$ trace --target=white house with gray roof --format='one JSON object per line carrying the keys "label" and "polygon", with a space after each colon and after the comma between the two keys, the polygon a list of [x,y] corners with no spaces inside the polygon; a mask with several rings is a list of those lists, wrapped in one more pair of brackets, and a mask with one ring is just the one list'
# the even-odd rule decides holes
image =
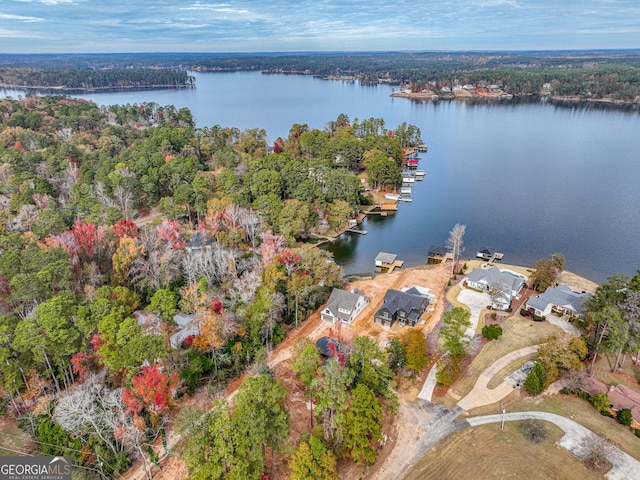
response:
{"label": "white house with gray roof", "polygon": [[321,318],[332,323],[341,322],[345,324],[350,324],[356,318],[369,302],[369,299],[356,289],[351,291],[347,291],[339,289],[333,289],[325,307],[321,310]]}
{"label": "white house with gray roof", "polygon": [[509,308],[512,298],[518,295],[524,285],[525,279],[523,276],[513,274],[501,271],[498,267],[492,267],[488,269],[474,268],[467,276],[465,280],[468,286],[477,290],[489,293],[492,298],[492,308],[501,310],[505,310]]}
{"label": "white house with gray roof", "polygon": [[585,292],[578,292],[574,291],[566,284],[558,285],[560,286],[547,288],[542,294],[528,299],[525,305],[527,310],[540,316],[547,316],[554,310],[558,312],[582,316],[586,311],[586,303],[592,294]]}

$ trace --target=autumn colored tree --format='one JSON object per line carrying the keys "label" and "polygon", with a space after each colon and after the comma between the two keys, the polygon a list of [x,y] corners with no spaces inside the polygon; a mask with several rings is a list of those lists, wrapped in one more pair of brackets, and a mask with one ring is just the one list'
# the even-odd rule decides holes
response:
{"label": "autumn colored tree", "polygon": [[406,364],[405,363],[406,368],[411,370],[415,374],[419,374],[424,369],[427,364],[429,359],[426,340],[423,334],[420,330],[411,329],[404,334],[402,338],[402,342],[405,348]]}
{"label": "autumn colored tree", "polygon": [[129,220],[120,220],[111,227],[118,238],[128,237],[132,238],[136,238],[139,228],[133,221]]}
{"label": "autumn colored tree", "polygon": [[120,239],[118,243],[118,247],[113,255],[112,260],[113,269],[112,274],[112,280],[115,285],[123,285],[127,284],[130,278],[130,269],[136,259],[144,253],[144,246],[137,244],[136,240],[130,237],[125,236]]}
{"label": "autumn colored tree", "polygon": [[163,372],[160,366],[157,364],[153,366],[143,366],[140,374],[132,378],[132,388],[124,388],[122,394],[122,401],[127,407],[128,413],[136,416],[144,410],[149,413],[152,426],[156,428],[160,426],[161,417],[170,411],[173,407],[175,403],[174,398],[175,390],[179,382],[177,374],[175,372],[169,375]]}

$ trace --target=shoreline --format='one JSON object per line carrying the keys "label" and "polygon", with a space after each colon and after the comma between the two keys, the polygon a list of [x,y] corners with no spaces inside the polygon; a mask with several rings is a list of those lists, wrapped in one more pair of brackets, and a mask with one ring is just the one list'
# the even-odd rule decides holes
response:
{"label": "shoreline", "polygon": [[[592,293],[594,293],[599,284],[592,280],[567,270],[563,270],[556,281],[561,284],[564,283],[570,286]],[[492,264],[500,269],[511,270],[527,277],[535,270],[534,267],[530,267],[499,262]],[[343,278],[350,283],[354,281],[363,281],[375,278],[382,275],[388,275],[387,273],[365,272],[360,273],[345,273]],[[462,264],[467,264],[467,273],[474,268],[480,268],[486,261],[478,259],[462,259],[458,262]],[[422,270],[426,268],[430,268],[443,264],[424,264],[415,266],[403,267],[396,272]]]}
{"label": "shoreline", "polygon": [[97,87],[76,87],[54,86],[29,86],[21,85],[19,86],[0,84],[0,90],[6,90],[25,91],[26,94],[33,93],[43,93],[47,95],[83,93],[108,93],[113,92],[138,91],[168,89],[197,88],[195,84],[165,85],[148,85]]}
{"label": "shoreline", "polygon": [[388,96],[396,98],[404,98],[416,101],[429,101],[433,102],[458,100],[463,101],[501,101],[510,102],[514,100],[519,101],[526,99],[536,100],[540,102],[545,101],[549,101],[557,103],[582,104],[600,105],[615,108],[625,108],[640,109],[640,103],[633,101],[627,101],[604,98],[585,98],[577,96],[563,96],[543,94],[507,94],[511,97],[504,96],[504,94],[486,95],[473,94],[467,95],[456,95],[452,93],[440,94],[430,94],[399,92],[393,92]]}

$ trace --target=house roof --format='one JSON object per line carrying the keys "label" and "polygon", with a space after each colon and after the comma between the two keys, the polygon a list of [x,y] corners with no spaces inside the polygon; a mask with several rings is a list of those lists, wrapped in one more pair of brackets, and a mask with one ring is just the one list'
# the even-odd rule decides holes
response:
{"label": "house roof", "polygon": [[441,256],[445,257],[448,252],[446,248],[442,246],[433,245],[429,247],[428,252],[428,256],[432,257],[433,256]]}
{"label": "house roof", "polygon": [[[341,342],[333,338],[325,336],[316,341],[316,345],[320,351],[323,356],[328,358],[333,356],[335,352],[339,351],[342,346]],[[329,345],[333,345],[333,351],[331,346]]]}
{"label": "house roof", "polygon": [[200,231],[196,231],[188,241],[186,242],[185,246],[187,249],[198,248],[202,248],[207,246],[212,245],[213,242],[209,239]]}
{"label": "house roof", "polygon": [[391,264],[396,261],[397,255],[395,254],[383,252],[380,252],[377,256],[375,260],[376,262],[380,262],[384,263]]}
{"label": "house roof", "polygon": [[467,281],[477,283],[485,282],[490,288],[497,289],[504,291],[510,295],[512,291],[519,291],[522,287],[525,279],[519,276],[514,276],[504,272],[501,272],[499,268],[494,266],[488,269],[483,269],[475,268],[467,275]]}
{"label": "house roof", "polygon": [[583,389],[592,395],[596,393],[607,393],[610,403],[615,410],[627,409],[631,410],[634,420],[640,423],[640,393],[637,392],[621,384],[614,387],[609,387],[604,383],[592,377],[585,379]]}
{"label": "house roof", "polygon": [[575,292],[567,285],[563,284],[556,287],[551,287],[538,296],[531,297],[527,300],[526,305],[537,309],[543,312],[550,304],[555,305],[564,309],[572,310],[579,313],[583,312],[586,306],[587,301],[591,295],[590,293]]}
{"label": "house roof", "polygon": [[424,296],[392,289],[390,289],[385,293],[384,302],[380,309],[376,312],[376,316],[383,310],[387,310],[392,314],[394,314],[400,310],[407,312],[407,318],[417,320],[431,300]]}
{"label": "house roof", "polygon": [[[330,311],[333,316],[342,320],[349,320],[352,311],[354,310],[357,303],[361,296],[360,292],[356,293],[334,288],[327,302],[326,308]],[[349,312],[347,314],[343,311]]]}

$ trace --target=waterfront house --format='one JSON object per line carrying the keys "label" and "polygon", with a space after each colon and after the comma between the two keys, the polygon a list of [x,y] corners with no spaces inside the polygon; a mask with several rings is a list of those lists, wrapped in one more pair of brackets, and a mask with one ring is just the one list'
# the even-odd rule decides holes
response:
{"label": "waterfront house", "polygon": [[350,324],[362,311],[369,302],[369,299],[356,289],[349,291],[334,288],[327,302],[326,306],[322,309],[321,314],[322,320],[329,321],[333,323],[340,322],[346,324]]}
{"label": "waterfront house", "polygon": [[565,313],[570,315],[583,316],[586,311],[586,304],[591,294],[586,292],[579,292],[573,291],[568,285],[562,284],[556,287],[550,287],[540,295],[529,298],[525,305],[526,310],[539,316],[547,316],[553,311],[563,314]]}
{"label": "waterfront house", "polygon": [[389,289],[385,295],[383,304],[380,308],[374,315],[374,323],[380,323],[381,325],[390,327],[397,322],[399,326],[405,326],[406,324],[413,326],[420,321],[420,317],[424,313],[433,297],[422,294],[419,290],[415,288],[404,291]]}
{"label": "waterfront house", "polygon": [[475,268],[465,277],[466,284],[470,287],[490,294],[492,301],[492,308],[503,310],[508,309],[512,298],[518,295],[524,285],[525,277],[500,271],[497,267],[492,267],[488,269],[481,269]]}

